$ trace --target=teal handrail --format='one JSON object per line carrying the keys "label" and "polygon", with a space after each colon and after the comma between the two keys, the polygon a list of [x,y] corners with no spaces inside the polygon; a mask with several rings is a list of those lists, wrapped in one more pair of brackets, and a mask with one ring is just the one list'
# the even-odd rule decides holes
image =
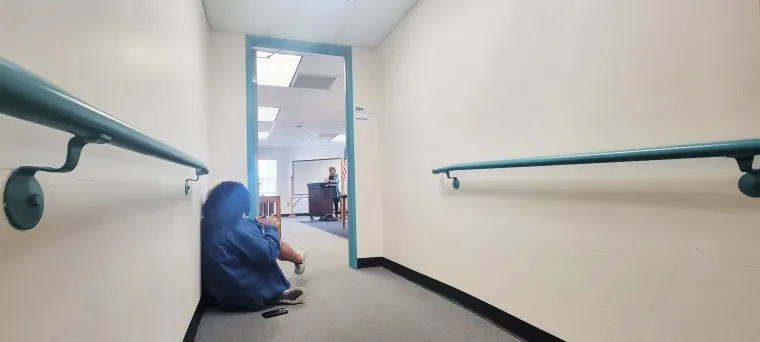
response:
{"label": "teal handrail", "polygon": [[[740,140],[648,148],[579,154],[488,161],[453,164],[433,169],[432,174],[445,174],[451,179],[450,172],[456,171],[511,168],[587,164],[610,163],[646,161],[723,157],[736,159],[741,171],[745,173],[739,180],[739,188],[746,195],[752,197],[760,197],[760,170],[754,169],[752,165],[755,156],[760,154],[760,139],[746,139]],[[460,183],[457,177],[453,177],[453,188],[459,188]]]}
{"label": "teal handrail", "polygon": [[151,156],[174,163],[194,168],[202,175],[208,174],[208,168],[204,163],[179,150],[157,140],[135,128],[113,117],[14,64],[6,60],[0,58],[0,113],[84,137],[95,137],[102,135],[110,136],[110,144],[135,152]]}
{"label": "teal handrail", "polygon": [[[73,134],[73,138],[69,141],[66,160],[63,166],[59,168],[22,166],[14,170],[7,182],[4,195],[4,207],[6,215],[13,226],[19,229],[31,229],[41,220],[44,203],[41,187],[34,177],[35,172],[70,172],[76,167],[83,146],[89,143],[107,143],[121,148],[195,169],[196,176],[209,174],[208,167],[204,163],[173,147],[161,142],[139,130],[111,116],[43,79],[27,71],[10,61],[0,58],[0,113],[34,123]],[[191,180],[184,182],[186,195],[190,186],[186,183]]]}

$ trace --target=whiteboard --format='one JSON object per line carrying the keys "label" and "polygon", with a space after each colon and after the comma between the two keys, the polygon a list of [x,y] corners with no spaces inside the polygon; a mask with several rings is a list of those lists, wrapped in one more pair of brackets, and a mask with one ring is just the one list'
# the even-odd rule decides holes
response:
{"label": "whiteboard", "polygon": [[329,167],[332,166],[336,167],[337,174],[340,178],[342,159],[340,158],[335,158],[331,159],[309,160],[303,160],[293,161],[293,170],[292,174],[293,178],[293,195],[308,195],[308,189],[307,184],[312,183],[319,183],[324,182],[329,175]]}

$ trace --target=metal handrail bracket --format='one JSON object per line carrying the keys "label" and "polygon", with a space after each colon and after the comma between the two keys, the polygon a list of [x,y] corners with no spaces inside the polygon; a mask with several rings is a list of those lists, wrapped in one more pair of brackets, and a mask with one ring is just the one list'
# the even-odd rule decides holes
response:
{"label": "metal handrail bracket", "polygon": [[[33,166],[21,166],[13,170],[6,182],[3,201],[5,214],[12,226],[21,230],[27,230],[35,227],[41,220],[44,210],[44,197],[41,185],[35,178],[36,172],[68,173],[76,168],[83,148],[88,143],[107,144],[195,169],[196,178],[209,173],[207,165],[179,150],[157,140],[137,129],[111,116],[11,62],[0,58],[0,113],[30,122],[74,134],[68,143],[65,162],[60,168]],[[189,194],[189,180],[185,181],[184,193]]]}

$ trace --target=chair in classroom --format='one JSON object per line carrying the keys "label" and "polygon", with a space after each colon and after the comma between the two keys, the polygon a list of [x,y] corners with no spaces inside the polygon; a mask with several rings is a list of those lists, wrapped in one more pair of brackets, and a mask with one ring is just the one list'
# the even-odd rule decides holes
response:
{"label": "chair in classroom", "polygon": [[278,234],[282,237],[281,225],[282,227],[281,216],[281,203],[280,196],[259,196],[260,209],[259,211],[261,215],[270,216],[275,216],[278,220]]}

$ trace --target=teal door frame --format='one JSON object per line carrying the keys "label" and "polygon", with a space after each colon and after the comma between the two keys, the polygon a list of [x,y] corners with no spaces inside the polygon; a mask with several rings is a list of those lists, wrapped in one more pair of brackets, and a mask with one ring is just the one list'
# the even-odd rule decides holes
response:
{"label": "teal door frame", "polygon": [[343,57],[345,62],[345,104],[346,142],[348,170],[348,212],[352,214],[348,216],[348,247],[349,267],[357,269],[356,211],[354,150],[353,91],[352,66],[352,52],[351,47],[347,46],[304,42],[260,36],[246,35],[245,39],[246,59],[246,121],[247,143],[247,171],[248,188],[254,204],[251,215],[258,215],[259,203],[258,170],[256,152],[258,148],[258,111],[257,86],[254,80],[256,73],[256,65],[255,48],[261,48],[327,55]]}

